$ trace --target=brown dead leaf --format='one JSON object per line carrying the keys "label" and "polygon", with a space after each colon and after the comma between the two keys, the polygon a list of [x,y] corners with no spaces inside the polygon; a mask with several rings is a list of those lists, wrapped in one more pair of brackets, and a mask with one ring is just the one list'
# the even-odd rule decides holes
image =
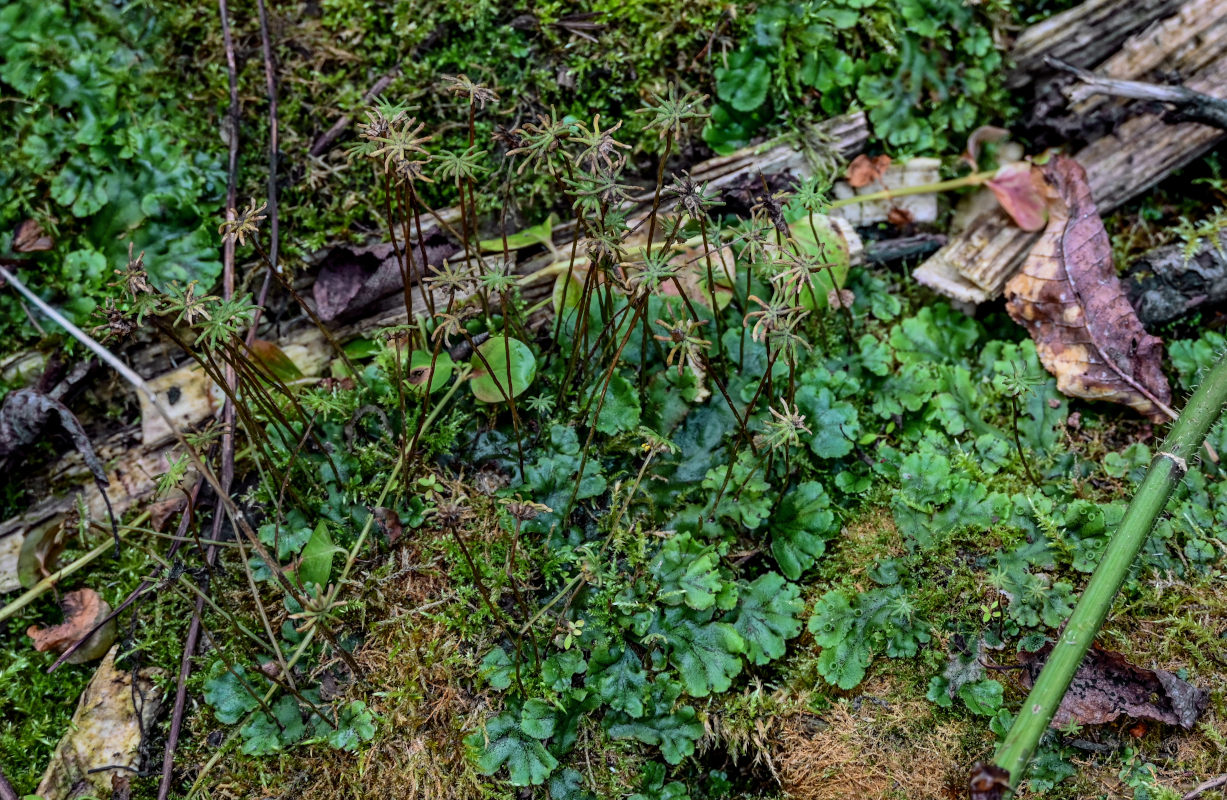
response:
{"label": "brown dead leaf", "polygon": [[54,245],[54,241],[51,236],[46,233],[39,223],[32,219],[27,219],[18,224],[14,231],[11,248],[16,252],[33,252],[50,250]]}
{"label": "brown dead leaf", "polygon": [[[64,594],[61,604],[64,615],[64,622],[44,629],[34,624],[27,629],[27,635],[32,638],[35,649],[40,652],[49,651],[62,652],[88,633],[111,612],[110,607],[94,589],[85,588]],[[70,663],[84,663],[100,657],[109,649],[116,636],[115,620],[111,620],[96,632],[66,660]]]}
{"label": "brown dead leaf", "polygon": [[369,508],[379,529],[386,537],[389,544],[395,544],[403,534],[403,526],[397,513],[392,508],[378,506]]}
{"label": "brown dead leaf", "polygon": [[1045,219],[1045,198],[1043,190],[1044,180],[1043,175],[1028,162],[1017,162],[1001,167],[986,184],[996,197],[999,204],[1021,229],[1031,232],[1037,231],[1044,227]]}
{"label": "brown dead leaf", "polygon": [[890,157],[884,154],[872,158],[864,154],[860,154],[849,164],[846,174],[847,180],[850,186],[858,189],[880,180],[892,161]]}
{"label": "brown dead leaf", "polygon": [[836,290],[832,289],[827,292],[828,307],[835,309],[842,308],[851,308],[855,300],[855,295],[851,290],[845,289]]}
{"label": "brown dead leaf", "polygon": [[1125,404],[1157,421],[1169,416],[1171,392],[1161,368],[1163,341],[1146,333],[1126,298],[1112,265],[1110,241],[1093,203],[1083,168],[1071,158],[1058,155],[1041,170],[1049,211],[1048,226],[1019,271],[1006,286],[1007,309],[1011,317],[1028,329],[1044,366],[1057,378],[1058,388],[1065,395]]}
{"label": "brown dead leaf", "polygon": [[[358,312],[384,297],[403,290],[401,263],[391,242],[364,247],[342,245],[335,247],[325,258],[312,290],[320,318],[326,322]],[[424,240],[428,267],[441,267],[445,260],[458,252],[459,248],[443,235],[429,232]],[[412,268],[409,279],[415,283],[421,274],[422,248],[417,242],[412,242]]]}
{"label": "brown dead leaf", "polygon": [[[1191,730],[1208,702],[1208,692],[1196,687],[1167,671],[1143,669],[1128,662],[1122,654],[1101,649],[1096,646],[1086,655],[1050,724],[1057,729],[1072,722],[1080,725],[1110,723],[1122,716],[1180,726],[1186,730]],[[1023,683],[1029,690],[1041,670],[1051,649],[1050,645],[1035,653],[1020,653],[1020,660],[1024,667]]]}
{"label": "brown dead leaf", "polygon": [[141,765],[146,732],[151,731],[161,708],[162,693],[159,687],[165,672],[155,668],[145,668],[134,673],[115,668],[117,645],[102,660],[77,703],[76,710],[36,789],[37,796],[50,800],[65,800],[87,796],[108,797],[118,788],[112,782],[112,775],[142,774],[136,768]]}
{"label": "brown dead leaf", "polygon": [[887,214],[887,222],[893,226],[899,228],[904,228],[914,223],[914,215],[908,209],[897,206],[893,206]]}
{"label": "brown dead leaf", "polygon": [[272,376],[283,383],[288,384],[303,377],[303,374],[296,364],[290,359],[280,347],[273,342],[261,339],[254,339],[251,346],[251,351],[258,363]]}

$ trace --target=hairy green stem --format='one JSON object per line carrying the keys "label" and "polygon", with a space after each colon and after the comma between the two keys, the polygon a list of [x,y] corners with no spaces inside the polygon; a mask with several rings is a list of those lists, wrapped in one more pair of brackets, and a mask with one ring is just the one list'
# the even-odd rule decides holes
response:
{"label": "hairy green stem", "polygon": [[1197,452],[1227,402],[1227,358],[1222,358],[1189,400],[1183,412],[1174,423],[1129,506],[1119,528],[1112,536],[1073,613],[994,759],[994,764],[1007,772],[1009,789],[1016,789],[1043,734],[1047,729],[1077,670],[1108,614],[1113,600],[1124,582],[1137,555],[1172,493],[1187,472],[1187,463]]}

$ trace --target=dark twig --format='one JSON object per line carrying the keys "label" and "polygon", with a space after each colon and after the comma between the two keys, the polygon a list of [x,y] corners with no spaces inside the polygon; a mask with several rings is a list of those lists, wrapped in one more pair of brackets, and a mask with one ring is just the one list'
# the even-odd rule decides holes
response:
{"label": "dark twig", "polygon": [[268,116],[269,120],[268,167],[269,171],[267,191],[268,205],[267,212],[270,224],[269,260],[273,269],[279,269],[279,219],[277,197],[277,173],[279,142],[278,123],[278,99],[275,68],[270,38],[266,5],[265,0],[257,0],[267,92],[269,100]]}
{"label": "dark twig", "polygon": [[[189,676],[200,632],[204,600],[203,595],[196,600],[183,650],[158,791],[157,800],[167,800],[173,779],[174,760],[186,706],[186,683]],[[218,4],[229,80],[230,104],[228,111],[231,127],[227,198],[227,218],[232,220],[237,201],[239,106],[236,63],[228,16],[227,0],[218,0]],[[273,228],[272,253],[276,257],[277,229],[275,178],[276,158],[276,98],[272,75],[264,0],[258,0],[270,95],[270,161],[269,196]],[[228,399],[223,408],[222,471],[220,478],[220,494],[227,492],[234,478],[233,439],[235,418],[233,405]],[[232,237],[226,237],[223,246],[223,295],[227,301],[233,297],[235,282],[235,244]],[[224,516],[220,502],[215,512],[212,540],[218,540],[220,533],[220,523]],[[211,566],[216,557],[217,546],[210,546],[205,556],[206,565]],[[235,386],[236,374],[232,366],[227,365],[226,378],[231,388]],[[275,261],[269,265],[270,273],[275,270]]]}
{"label": "dark twig", "polygon": [[1195,800],[1206,792],[1219,788],[1227,784],[1227,773],[1205,781],[1183,796],[1182,800]]}
{"label": "dark twig", "polygon": [[1176,107],[1179,121],[1197,122],[1227,131],[1227,100],[1221,99],[1183,87],[1104,78],[1050,56],[1044,60],[1047,66],[1074,74],[1082,83],[1067,90],[1067,95],[1072,102],[1078,102],[1096,94],[1122,98],[1164,103]]}

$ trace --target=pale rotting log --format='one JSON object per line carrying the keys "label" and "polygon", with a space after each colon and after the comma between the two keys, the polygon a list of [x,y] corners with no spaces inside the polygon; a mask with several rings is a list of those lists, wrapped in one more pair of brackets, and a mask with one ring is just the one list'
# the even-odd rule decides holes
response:
{"label": "pale rotting log", "polygon": [[1098,64],[1118,49],[1125,41],[1157,20],[1172,15],[1180,6],[1179,0],[1089,0],[1079,5],[1057,14],[1024,30],[1017,39],[1012,50],[1014,65],[1006,83],[1014,90],[1035,81],[1044,73],[1044,58],[1050,56],[1087,69]]}

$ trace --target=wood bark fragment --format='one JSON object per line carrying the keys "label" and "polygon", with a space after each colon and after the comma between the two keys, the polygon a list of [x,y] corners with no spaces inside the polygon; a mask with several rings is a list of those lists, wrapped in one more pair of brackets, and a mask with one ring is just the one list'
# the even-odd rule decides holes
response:
{"label": "wood bark fragment", "polygon": [[1131,264],[1123,277],[1127,294],[1141,321],[1147,325],[1167,322],[1203,307],[1227,302],[1227,230],[1218,235],[1196,242],[1191,249],[1182,243],[1166,245],[1150,251]]}
{"label": "wood bark fragment", "polygon": [[1051,56],[1081,67],[1090,67],[1099,63],[1116,51],[1125,41],[1157,20],[1172,15],[1180,6],[1180,0],[1142,0],[1136,3],[1125,0],[1090,0],[1029,27],[1020,34],[1012,50],[1014,65],[1007,84],[1010,88],[1018,88],[1034,81],[1044,70],[1044,57]]}
{"label": "wood bark fragment", "polygon": [[[1194,123],[1168,124],[1161,114],[1146,113],[1128,119],[1112,133],[1087,145],[1074,156],[1085,167],[1096,204],[1103,214],[1113,210],[1203,154],[1227,135],[1222,130]],[[960,301],[978,303],[997,297],[1039,236],[1019,230],[999,209],[981,216],[913,273],[918,281]],[[1164,20],[1137,37],[1169,53],[1159,68],[1188,76],[1183,87],[1216,96],[1227,83],[1227,0],[1191,0],[1193,5],[1213,22],[1188,41],[1179,27]],[[1118,77],[1136,78],[1138,69],[1153,71],[1153,59],[1143,58],[1136,70],[1117,63],[1113,68]],[[1132,39],[1121,52],[1146,52]],[[1179,46],[1174,51],[1164,46],[1172,36]]]}

